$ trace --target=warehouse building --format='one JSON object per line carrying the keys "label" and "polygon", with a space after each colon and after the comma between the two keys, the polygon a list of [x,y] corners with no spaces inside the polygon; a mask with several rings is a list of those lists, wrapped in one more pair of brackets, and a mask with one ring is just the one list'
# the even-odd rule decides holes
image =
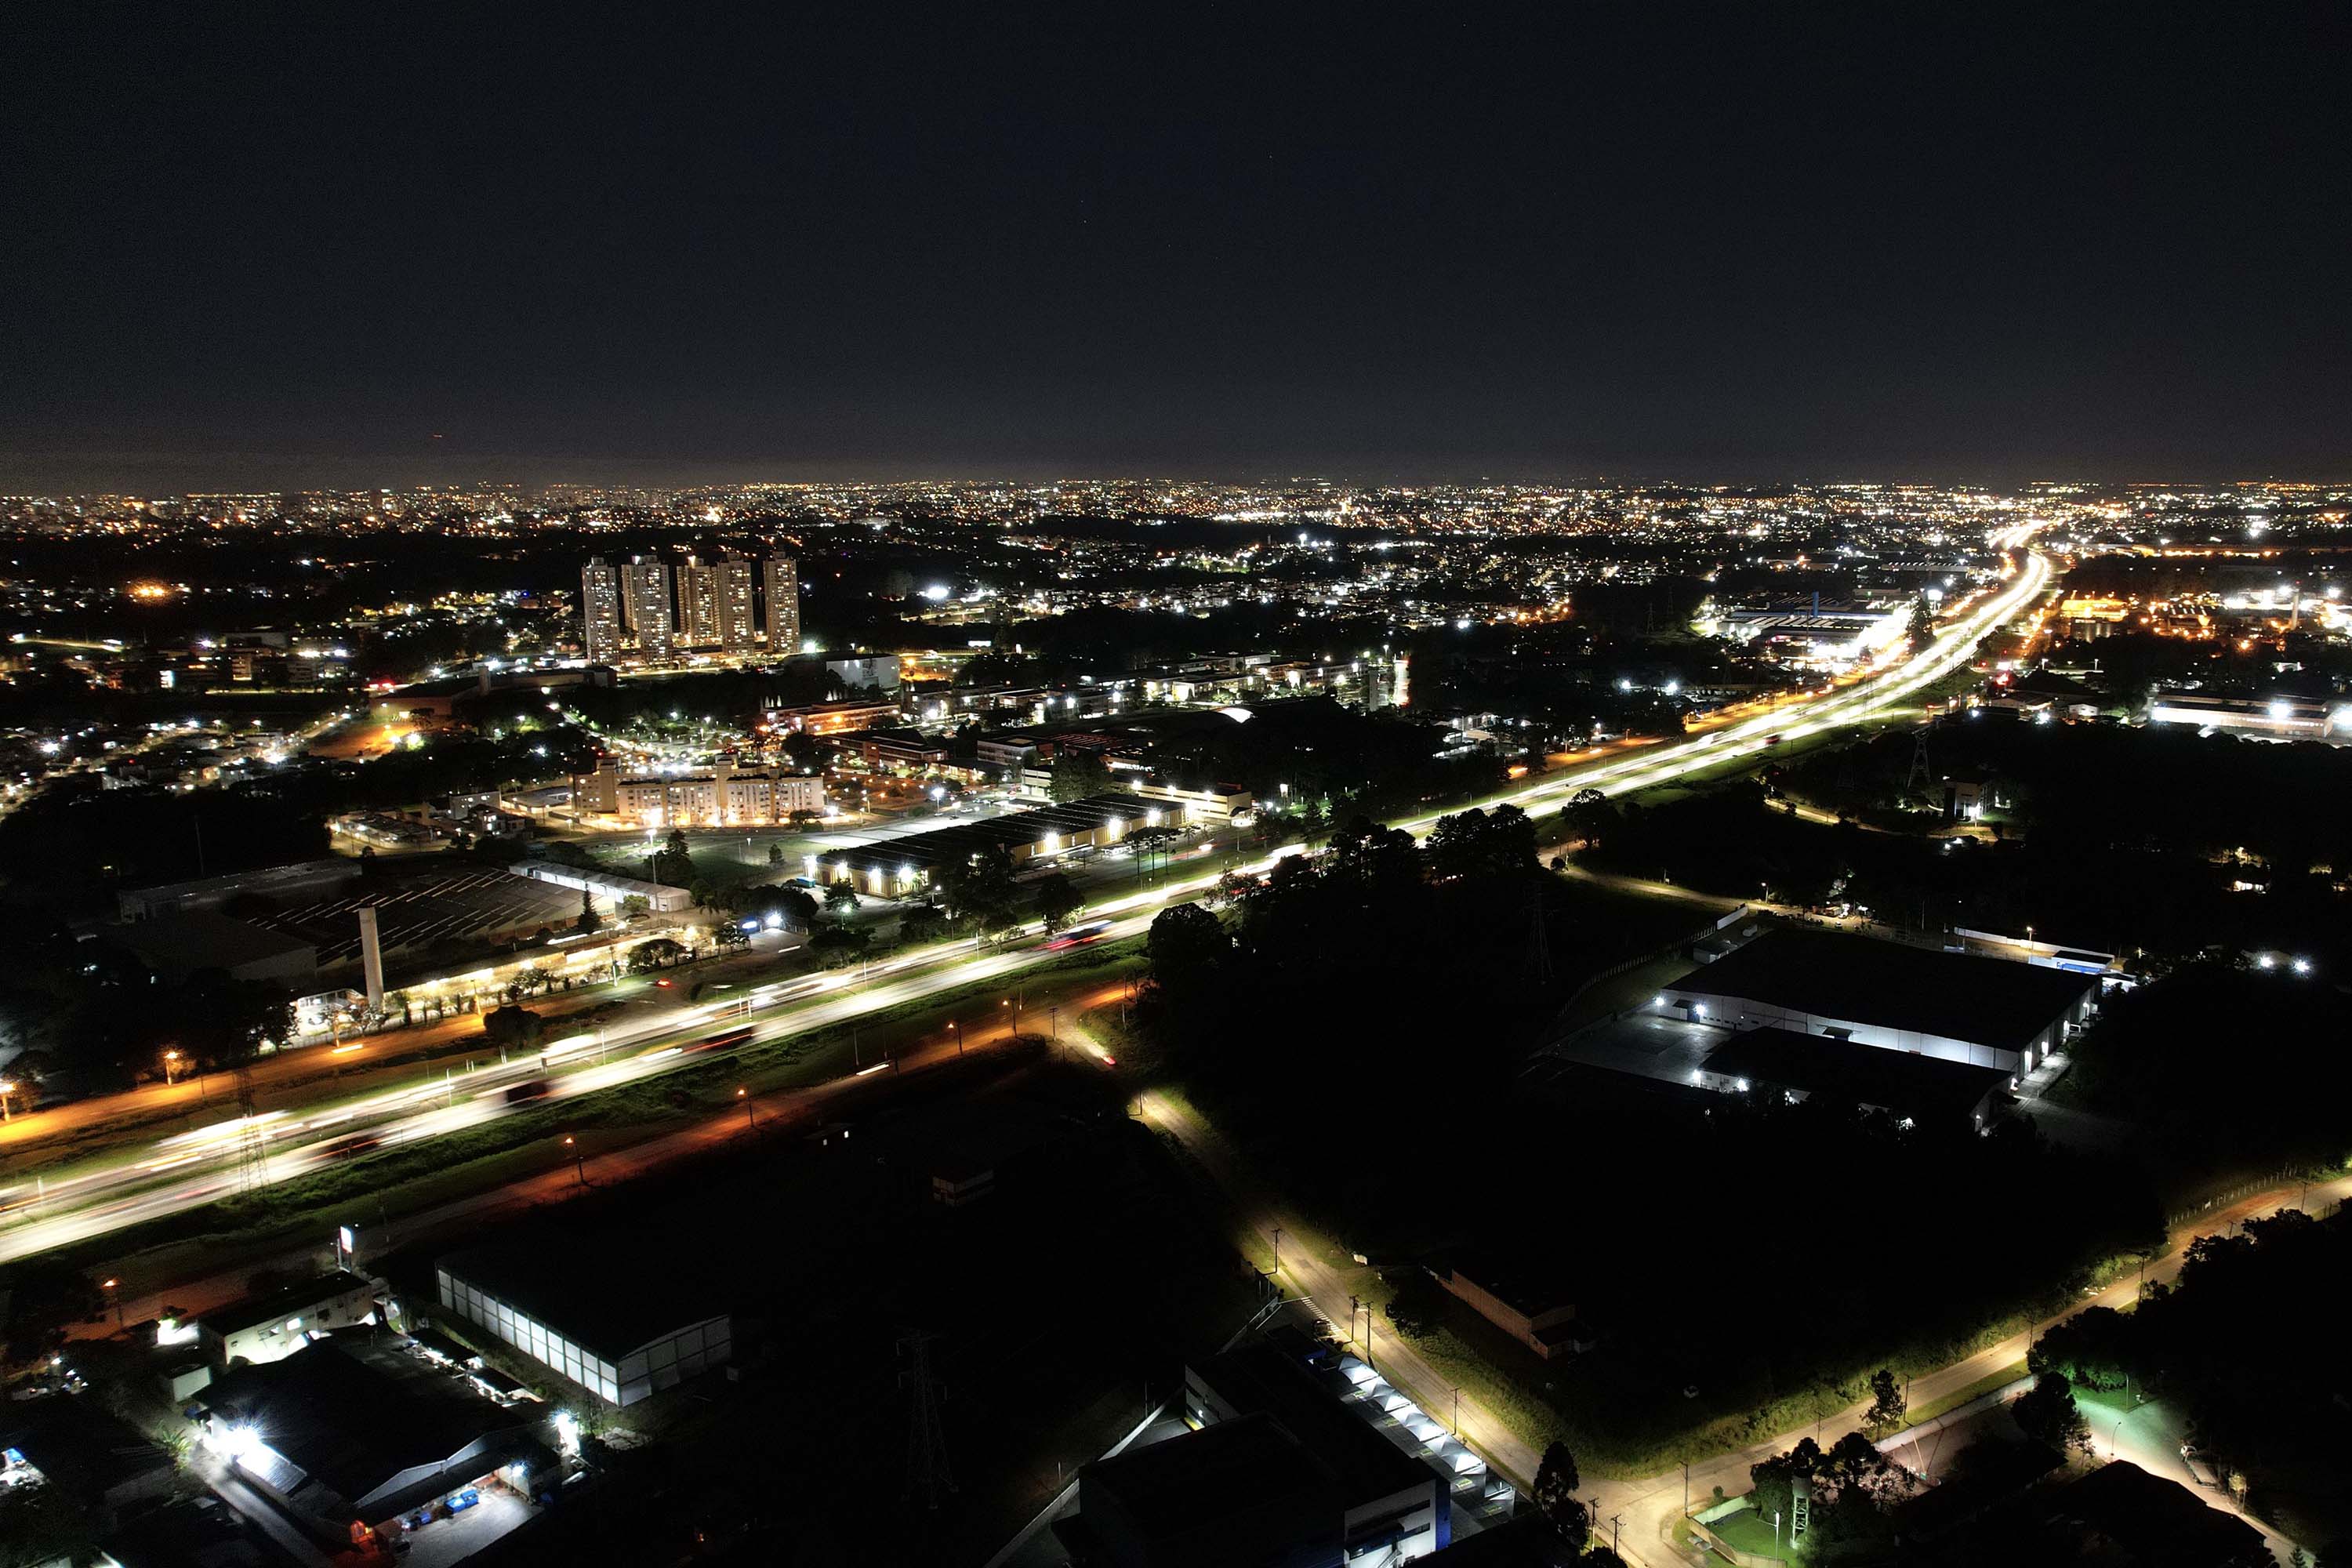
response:
{"label": "warehouse building", "polygon": [[[446,1312],[519,1351],[559,1376],[611,1404],[626,1406],[730,1361],[732,1348],[731,1318],[712,1307],[713,1295],[679,1279],[674,1258],[654,1238],[634,1243],[602,1237],[591,1244],[553,1242],[479,1248],[443,1258],[436,1266],[438,1300]],[[617,1268],[598,1259],[628,1256],[636,1261]]]}
{"label": "warehouse building", "polygon": [[1973,955],[1931,951],[1859,936],[1815,930],[1777,930],[1675,982],[1656,996],[1655,1008],[1668,1015],[1742,1030],[1766,1026],[1991,1068],[2013,1078],[2031,1072],[2090,1020],[2101,990],[2099,977]]}
{"label": "warehouse building", "polygon": [[212,1383],[191,1411],[205,1446],[317,1538],[347,1539],[358,1550],[393,1542],[415,1526],[415,1511],[463,1489],[510,1488],[512,1500],[493,1509],[518,1522],[559,1467],[553,1426],[536,1406],[506,1407],[404,1352],[399,1337],[349,1331],[274,1363],[236,1369]]}
{"label": "warehouse building", "polygon": [[1188,819],[1181,805],[1160,805],[1134,795],[1105,795],[811,856],[806,861],[808,875],[824,882],[849,882],[876,897],[904,896],[933,882],[943,867],[966,864],[989,849],[1003,849],[1016,873],[1065,856],[1088,854],[1118,845],[1137,829],[1181,826]]}
{"label": "warehouse building", "polygon": [[380,1289],[375,1282],[347,1271],[338,1270],[206,1312],[195,1324],[198,1342],[214,1366],[222,1368],[278,1361],[305,1348],[317,1337],[339,1329],[376,1322]]}
{"label": "warehouse building", "polygon": [[1736,1033],[1708,1056],[1693,1076],[1699,1086],[1725,1093],[1778,1092],[1796,1100],[1822,1098],[1860,1109],[1882,1111],[1906,1123],[1984,1130],[2005,1106],[2009,1074],[1995,1067],[1980,1067],[1920,1053],[1883,1049],[1822,1035],[1804,1035],[1770,1026]]}

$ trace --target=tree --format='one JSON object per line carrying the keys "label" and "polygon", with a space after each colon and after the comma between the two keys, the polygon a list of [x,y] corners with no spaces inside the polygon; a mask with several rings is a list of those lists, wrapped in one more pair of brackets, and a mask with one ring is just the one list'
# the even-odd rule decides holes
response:
{"label": "tree", "polygon": [[1013,879],[1010,859],[1002,847],[989,846],[964,863],[945,865],[940,872],[940,891],[953,915],[973,926],[983,937],[1013,923],[1020,892]]}
{"label": "tree", "polygon": [[1584,1506],[1576,1497],[1581,1479],[1574,1456],[1563,1443],[1556,1441],[1549,1445],[1542,1457],[1534,1483],[1533,1499],[1539,1510],[1574,1551],[1581,1552],[1589,1540],[1591,1521]]}
{"label": "tree", "polygon": [[513,984],[521,995],[532,995],[548,990],[551,978],[544,968],[536,964],[527,964],[516,973]]}
{"label": "tree", "polygon": [[1907,1409],[1907,1400],[1900,1382],[1891,1369],[1881,1368],[1869,1380],[1873,1401],[1865,1415],[1865,1425],[1870,1430],[1883,1435],[1900,1429],[1904,1424]]}
{"label": "tree", "polygon": [[652,857],[655,879],[667,886],[691,888],[696,880],[695,868],[687,836],[682,828],[672,828],[662,849]]}
{"label": "tree", "polygon": [[632,921],[641,919],[650,912],[650,900],[644,895],[631,894],[625,897],[620,902],[620,911],[625,920]]}
{"label": "tree", "polygon": [[1084,898],[1065,874],[1055,872],[1044,879],[1036,885],[1034,895],[1034,910],[1047,932],[1056,932],[1067,926],[1084,904]]}
{"label": "tree", "polygon": [[593,892],[583,887],[581,898],[581,911],[574,923],[574,929],[583,936],[593,935],[602,928],[603,921],[595,908]]}
{"label": "tree", "polygon": [[811,935],[807,946],[830,966],[836,966],[852,961],[864,952],[871,942],[870,931],[838,924],[827,923],[817,928]]}
{"label": "tree", "polygon": [[2018,1427],[2030,1438],[2061,1454],[2075,1448],[2088,1455],[2092,1449],[2092,1436],[2087,1420],[2084,1417],[2073,1395],[2071,1383],[2063,1373],[2052,1372],[2040,1374],[2032,1388],[2014,1402],[2011,1410]]}
{"label": "tree", "polygon": [[772,840],[767,850],[767,864],[772,868],[781,867],[786,862],[782,842]]}
{"label": "tree", "polygon": [[1156,915],[1147,936],[1147,952],[1154,984],[1180,1001],[1199,994],[1232,949],[1231,940],[1215,915],[1196,903],[1171,905]]}
{"label": "tree", "polygon": [[1916,599],[1911,610],[1906,628],[1906,636],[1913,649],[1923,647],[1934,640],[1935,611],[1923,594]]}
{"label": "tree", "polygon": [[708,938],[713,948],[724,953],[749,946],[751,937],[736,920],[723,919],[712,922],[708,930]]}
{"label": "tree", "polygon": [[628,970],[634,973],[647,973],[673,963],[685,957],[687,950],[675,940],[667,938],[656,938],[639,943],[629,951]]}
{"label": "tree", "polygon": [[518,1005],[503,1005],[482,1015],[482,1036],[491,1043],[506,1050],[526,1050],[537,1046],[543,1033],[543,1021],[540,1016]]}
{"label": "tree", "polygon": [[1109,793],[1112,778],[1108,764],[1096,753],[1064,752],[1052,763],[1048,783],[1048,798],[1055,805]]}
{"label": "tree", "polygon": [[854,887],[848,881],[835,881],[827,885],[824,893],[824,905],[828,911],[856,910],[859,906],[859,900]]}
{"label": "tree", "polygon": [[[788,813],[788,821],[793,828],[803,831],[822,820],[821,813],[806,808],[797,808]],[[779,863],[781,859],[781,846],[777,846],[775,858],[771,863]]]}
{"label": "tree", "polygon": [[943,910],[933,905],[922,904],[907,910],[901,917],[898,930],[899,939],[902,942],[916,943],[938,941],[946,934],[947,918]]}
{"label": "tree", "polygon": [[1393,1279],[1393,1297],[1384,1309],[1384,1314],[1400,1335],[1412,1340],[1423,1339],[1433,1333],[1444,1320],[1446,1293],[1426,1269],[1416,1267],[1402,1271]]}

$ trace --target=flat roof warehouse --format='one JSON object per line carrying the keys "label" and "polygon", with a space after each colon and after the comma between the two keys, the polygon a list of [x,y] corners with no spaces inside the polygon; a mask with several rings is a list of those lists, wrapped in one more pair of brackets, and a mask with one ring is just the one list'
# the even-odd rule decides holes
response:
{"label": "flat roof warehouse", "polygon": [[[1713,999],[1735,1005],[1729,1009],[1709,1008],[1708,1021],[1732,1025],[1743,1020],[1731,1015],[1743,1004],[1898,1034],[1941,1037],[2014,1058],[2029,1056],[2060,1021],[2077,1022],[2102,985],[2097,976],[1986,957],[1926,950],[1855,935],[1804,930],[1777,930],[1668,985],[1665,997]],[[1977,1065],[2011,1067],[2011,1062],[1987,1060]],[[1787,1022],[1783,1018],[1758,1017],[1748,1022]]]}
{"label": "flat roof warehouse", "polygon": [[826,852],[811,858],[813,872],[824,880],[860,880],[906,885],[934,879],[944,867],[965,864],[990,848],[1002,848],[1015,867],[1073,849],[1108,847],[1138,828],[1179,825],[1186,819],[1183,808],[1125,795],[1104,795],[990,819],[953,825],[929,832]]}

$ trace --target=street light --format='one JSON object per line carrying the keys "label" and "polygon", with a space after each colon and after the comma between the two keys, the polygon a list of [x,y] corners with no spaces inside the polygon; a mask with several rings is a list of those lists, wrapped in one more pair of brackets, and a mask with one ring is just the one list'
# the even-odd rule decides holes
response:
{"label": "street light", "polygon": [[572,1152],[575,1163],[575,1173],[579,1186],[585,1187],[584,1168],[584,1153],[578,1148],[574,1136],[566,1134],[562,1141],[564,1146]]}
{"label": "street light", "polygon": [[748,1088],[740,1086],[737,1092],[739,1100],[743,1104],[747,1118],[747,1128],[756,1130],[755,1113],[753,1104],[748,1094]]}
{"label": "street light", "polygon": [[118,1328],[122,1326],[122,1307],[119,1289],[119,1279],[110,1277],[101,1281],[101,1289],[105,1291],[113,1302]]}
{"label": "street light", "polygon": [[0,1124],[12,1119],[11,1099],[17,1090],[18,1085],[15,1079],[0,1079]]}
{"label": "street light", "polygon": [[163,1057],[165,1068],[167,1087],[173,1083],[183,1055],[176,1047],[164,1050]]}

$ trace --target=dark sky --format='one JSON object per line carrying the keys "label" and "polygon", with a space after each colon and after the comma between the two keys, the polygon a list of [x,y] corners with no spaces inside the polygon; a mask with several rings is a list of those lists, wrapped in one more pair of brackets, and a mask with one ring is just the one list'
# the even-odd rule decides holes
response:
{"label": "dark sky", "polygon": [[633,476],[649,479],[949,473],[1747,478],[2328,477],[2352,473],[2352,125],[2345,89],[2352,7],[2254,5],[1586,7],[1267,7],[960,5],[933,17],[847,23],[793,5],[719,27],[701,5],[644,6],[625,24],[582,7],[235,5],[12,10],[0,207],[0,488]]}

